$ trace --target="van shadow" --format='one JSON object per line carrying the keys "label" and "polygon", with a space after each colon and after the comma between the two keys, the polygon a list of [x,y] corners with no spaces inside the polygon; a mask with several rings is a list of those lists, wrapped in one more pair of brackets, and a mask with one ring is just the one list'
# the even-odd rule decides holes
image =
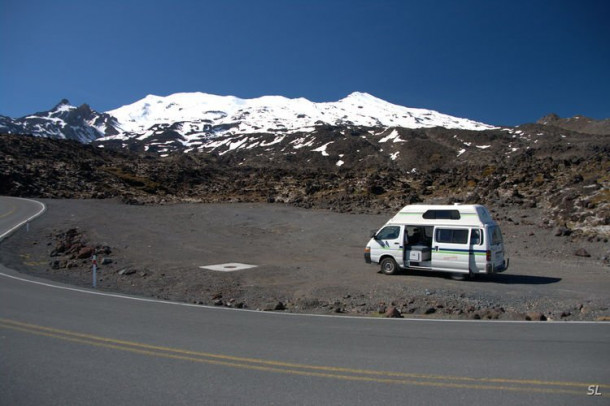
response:
{"label": "van shadow", "polygon": [[[550,277],[501,273],[496,274],[481,274],[473,278],[463,281],[469,283],[491,283],[513,285],[542,285],[560,282],[563,279],[555,277]],[[431,272],[415,270],[408,270],[407,272],[403,271],[399,274],[405,274],[419,276],[433,277],[449,279],[451,278],[451,274],[442,272]]]}
{"label": "van shadow", "polygon": [[535,276],[529,275],[507,274],[492,274],[488,275],[478,275],[474,280],[475,282],[507,284],[541,285],[546,284],[556,283],[562,280],[561,278],[553,277]]}

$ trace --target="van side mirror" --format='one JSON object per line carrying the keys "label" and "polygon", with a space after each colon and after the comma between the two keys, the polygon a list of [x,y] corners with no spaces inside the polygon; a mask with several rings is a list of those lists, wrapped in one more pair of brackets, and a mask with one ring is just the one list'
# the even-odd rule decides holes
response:
{"label": "van side mirror", "polygon": [[375,239],[376,240],[377,240],[376,233],[377,231],[376,230],[372,230],[370,233],[370,237]]}

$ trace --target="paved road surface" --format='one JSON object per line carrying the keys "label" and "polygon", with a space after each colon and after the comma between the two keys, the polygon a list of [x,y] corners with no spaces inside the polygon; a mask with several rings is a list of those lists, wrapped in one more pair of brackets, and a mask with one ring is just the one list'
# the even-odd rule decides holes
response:
{"label": "paved road surface", "polygon": [[[90,290],[81,290],[24,276],[0,264],[0,405],[56,405],[77,404],[100,405],[223,404],[229,405],[312,404],[439,404],[477,404],[608,405],[610,393],[610,323],[554,323],[473,321],[461,322],[306,316],[209,308],[104,294]],[[600,396],[587,396],[596,391]]]}
{"label": "paved road surface", "polygon": [[32,200],[8,197],[0,196],[0,240],[1,240],[22,225],[27,225],[28,221],[36,217],[44,212],[45,207],[42,203]]}

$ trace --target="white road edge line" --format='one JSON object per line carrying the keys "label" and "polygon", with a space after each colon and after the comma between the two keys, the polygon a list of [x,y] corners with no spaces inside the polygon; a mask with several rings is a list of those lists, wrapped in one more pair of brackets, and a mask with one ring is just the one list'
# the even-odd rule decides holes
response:
{"label": "white road edge line", "polygon": [[0,272],[0,276],[27,283],[29,283],[51,288],[76,292],[81,293],[135,301],[187,307],[223,311],[231,311],[250,312],[275,316],[315,317],[357,320],[369,321],[373,320],[391,322],[417,321],[422,322],[484,323],[489,324],[503,323],[520,324],[530,324],[534,325],[545,324],[553,325],[564,324],[605,324],[610,326],[610,323],[602,321],[536,321],[514,320],[468,320],[446,319],[404,318],[384,318],[357,316],[327,315],[300,313],[289,313],[248,309],[240,309],[225,307],[204,305],[176,302],[132,296],[95,291],[88,289],[70,287],[57,285],[50,283],[36,281],[15,276]]}

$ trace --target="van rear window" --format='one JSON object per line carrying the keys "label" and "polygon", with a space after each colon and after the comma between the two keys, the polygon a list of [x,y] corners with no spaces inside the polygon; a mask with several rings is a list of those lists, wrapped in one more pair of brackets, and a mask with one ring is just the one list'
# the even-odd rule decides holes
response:
{"label": "van rear window", "polygon": [[502,234],[500,228],[496,226],[492,227],[490,227],[491,243],[493,245],[500,244],[504,241],[503,240]]}
{"label": "van rear window", "polygon": [[423,218],[428,220],[432,219],[447,220],[458,220],[461,218],[459,210],[428,210],[423,214]]}

